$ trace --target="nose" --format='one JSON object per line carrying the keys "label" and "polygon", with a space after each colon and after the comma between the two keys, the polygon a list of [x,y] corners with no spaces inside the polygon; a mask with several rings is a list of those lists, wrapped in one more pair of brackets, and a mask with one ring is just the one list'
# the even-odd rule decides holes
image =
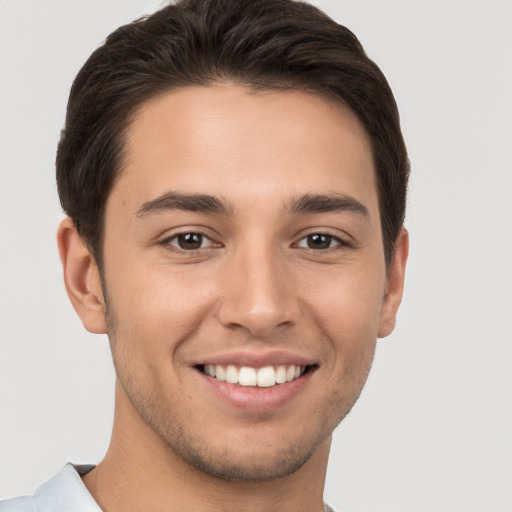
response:
{"label": "nose", "polygon": [[233,254],[225,268],[224,281],[222,285],[223,291],[217,310],[218,319],[222,325],[231,329],[238,329],[247,331],[251,336],[261,338],[268,336],[278,330],[295,325],[300,315],[299,301],[296,291],[296,284],[290,275],[289,263],[275,250],[271,247],[260,248],[251,250],[239,251],[238,254]]}

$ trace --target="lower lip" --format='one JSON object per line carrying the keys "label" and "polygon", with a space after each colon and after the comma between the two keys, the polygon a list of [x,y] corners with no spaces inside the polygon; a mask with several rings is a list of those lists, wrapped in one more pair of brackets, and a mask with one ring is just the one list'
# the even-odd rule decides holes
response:
{"label": "lower lip", "polygon": [[271,387],[242,386],[215,379],[197,370],[198,375],[200,376],[207,387],[216,395],[233,407],[247,411],[257,413],[270,412],[283,406],[288,402],[295,398],[305,387],[309,382],[313,372],[309,371],[297,379],[281,384],[277,384]]}

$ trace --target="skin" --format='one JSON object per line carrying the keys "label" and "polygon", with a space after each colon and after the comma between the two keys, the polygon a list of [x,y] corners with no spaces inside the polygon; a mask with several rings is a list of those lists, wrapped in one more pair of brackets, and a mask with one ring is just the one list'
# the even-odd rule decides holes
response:
{"label": "skin", "polygon": [[[347,107],[301,91],[256,93],[236,84],[221,83],[207,87],[189,87],[170,92],[142,104],[129,128],[123,169],[108,199],[105,220],[104,265],[104,297],[97,267],[68,218],[59,227],[58,239],[68,293],[87,330],[98,333],[108,332],[117,376],[115,418],[111,444],[104,460],[83,480],[104,511],[125,511],[323,510],[322,495],[332,431],[354,405],[368,376],[377,339],[392,332],[402,293],[408,242],[406,230],[401,231],[390,267],[385,266],[374,166],[368,138],[361,124]],[[222,355],[271,356],[276,350],[312,363],[299,390],[277,407],[254,409],[235,406],[215,393],[196,365]],[[205,194],[218,198],[227,211],[193,211],[176,204],[176,195]],[[337,199],[322,211],[297,202],[305,196]],[[185,233],[201,233],[200,249],[179,248]],[[320,246],[312,235],[325,235]]]}

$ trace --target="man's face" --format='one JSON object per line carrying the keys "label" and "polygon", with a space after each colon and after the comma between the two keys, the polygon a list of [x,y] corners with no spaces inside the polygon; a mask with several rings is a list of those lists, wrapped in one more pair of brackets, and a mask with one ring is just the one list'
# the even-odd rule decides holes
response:
{"label": "man's face", "polygon": [[104,269],[110,339],[118,378],[117,412],[129,421],[148,424],[152,443],[161,443],[174,455],[209,473],[229,479],[267,479],[292,473],[330,440],[330,434],[355,403],[370,370],[377,336],[384,331],[387,276],[385,267],[374,166],[367,136],[355,116],[346,108],[304,92],[252,92],[239,86],[224,84],[206,87],[190,87],[168,93],[141,106],[128,132],[125,163],[107,202],[105,222]]}

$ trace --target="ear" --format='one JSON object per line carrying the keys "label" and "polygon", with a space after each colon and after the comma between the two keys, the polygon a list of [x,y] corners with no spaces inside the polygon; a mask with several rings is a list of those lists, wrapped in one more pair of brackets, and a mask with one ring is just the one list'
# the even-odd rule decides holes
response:
{"label": "ear", "polygon": [[397,311],[400,305],[403,293],[405,274],[405,270],[409,249],[409,238],[407,230],[403,226],[395,243],[394,254],[387,272],[387,277],[386,288],[381,311],[378,336],[382,338],[391,334],[395,327]]}
{"label": "ear", "polygon": [[60,223],[57,234],[57,239],[61,262],[62,261],[65,286],[72,305],[81,319],[84,326],[89,332],[99,334],[106,333],[106,323],[104,311],[104,300],[99,272],[95,260],[84,244],[75,227],[73,222],[70,218],[66,218]]}

